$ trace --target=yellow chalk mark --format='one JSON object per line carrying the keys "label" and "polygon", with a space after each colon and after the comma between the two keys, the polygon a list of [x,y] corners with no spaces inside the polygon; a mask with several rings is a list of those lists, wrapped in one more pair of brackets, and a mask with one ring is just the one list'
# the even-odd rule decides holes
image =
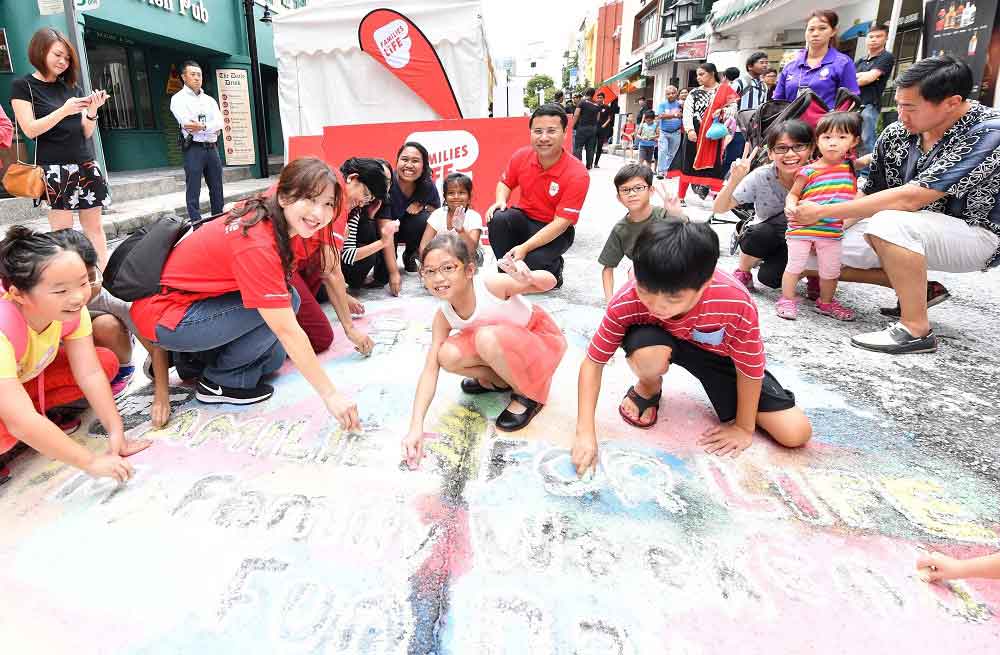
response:
{"label": "yellow chalk mark", "polygon": [[980,543],[996,543],[998,534],[974,522],[975,517],[964,507],[947,498],[945,491],[937,482],[913,478],[882,478],[881,483],[887,496],[887,500],[909,520],[934,535],[962,541]]}
{"label": "yellow chalk mark", "polygon": [[432,442],[429,446],[429,450],[447,459],[452,466],[455,466],[459,464],[461,459],[461,454],[448,446],[439,442]]}
{"label": "yellow chalk mark", "polygon": [[191,431],[197,422],[200,416],[199,410],[195,409],[189,409],[178,414],[171,418],[167,425],[159,429],[151,428],[141,435],[141,438],[155,440],[167,440],[178,442],[188,437]]}
{"label": "yellow chalk mark", "polygon": [[476,459],[473,454],[485,430],[486,422],[482,415],[464,406],[455,405],[439,417],[437,428],[440,439],[428,445],[430,450],[446,459],[449,466],[453,468],[469,467],[462,473],[470,478],[475,476]]}
{"label": "yellow chalk mark", "polygon": [[827,470],[810,470],[808,477],[810,482],[822,499],[839,517],[846,525],[856,528],[870,528],[874,526],[871,510],[877,505],[877,499],[869,482],[860,476],[841,471]]}
{"label": "yellow chalk mark", "polygon": [[249,442],[253,440],[254,436],[263,430],[263,419],[253,419],[244,421],[231,414],[221,414],[210,419],[190,438],[189,445],[196,447],[202,445],[211,440],[215,440],[227,446],[230,450],[239,451]]}

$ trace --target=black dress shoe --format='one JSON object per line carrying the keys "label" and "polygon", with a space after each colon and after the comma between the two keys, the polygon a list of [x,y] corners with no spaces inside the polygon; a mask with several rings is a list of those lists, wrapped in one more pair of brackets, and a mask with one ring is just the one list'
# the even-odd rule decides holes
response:
{"label": "black dress shoe", "polygon": [[516,393],[511,393],[511,402],[517,401],[523,405],[526,409],[522,414],[515,414],[506,409],[502,411],[496,420],[496,426],[498,430],[509,432],[517,431],[527,426],[538,412],[540,412],[543,406],[542,404]]}
{"label": "black dress shoe", "polygon": [[461,383],[461,388],[464,393],[472,395],[476,395],[488,393],[502,393],[510,391],[510,387],[495,388],[483,386],[476,378],[464,378]]}
{"label": "black dress shoe", "polygon": [[418,272],[419,268],[419,264],[416,258],[415,257],[411,258],[404,258],[404,270],[408,273],[414,273]]}

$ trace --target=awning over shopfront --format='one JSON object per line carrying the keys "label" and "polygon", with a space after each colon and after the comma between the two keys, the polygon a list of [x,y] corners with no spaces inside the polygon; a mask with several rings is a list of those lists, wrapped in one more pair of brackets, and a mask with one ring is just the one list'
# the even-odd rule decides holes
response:
{"label": "awning over shopfront", "polygon": [[[753,19],[755,28],[764,29],[779,29],[784,25],[796,22],[796,17],[803,18],[804,14],[797,4],[790,0],[718,0],[713,7],[709,21],[716,32],[731,31]],[[843,6],[855,4],[858,0],[825,0],[824,7],[835,10]],[[778,10],[786,6],[790,8],[787,14]],[[756,21],[767,16],[759,25]]]}
{"label": "awning over shopfront", "polygon": [[765,7],[775,1],[773,0],[738,0],[738,1],[726,4],[710,19],[713,26],[718,29],[736,21],[745,16]]}
{"label": "awning over shopfront", "polygon": [[861,22],[851,27],[842,33],[839,37],[839,41],[846,41],[867,35],[870,30],[871,22]]}
{"label": "awning over shopfront", "polygon": [[646,70],[654,69],[672,60],[675,52],[675,45],[664,44],[654,51],[646,56],[645,63]]}
{"label": "awning over shopfront", "polygon": [[640,60],[626,67],[613,76],[601,82],[601,86],[622,80],[626,80],[640,73],[642,68],[642,61]]}

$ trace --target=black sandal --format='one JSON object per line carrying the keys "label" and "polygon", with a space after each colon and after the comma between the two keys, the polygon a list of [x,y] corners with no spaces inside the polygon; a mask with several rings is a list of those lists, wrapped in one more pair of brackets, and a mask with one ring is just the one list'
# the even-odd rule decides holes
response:
{"label": "black sandal", "polygon": [[[636,391],[633,385],[628,390],[626,397],[634,403],[638,411],[637,415],[639,420],[633,419],[626,414],[623,407],[624,399],[619,406],[619,412],[624,421],[629,424],[640,429],[648,429],[654,426],[658,419],[658,410],[662,394],[662,390],[649,399],[642,396]],[[654,408],[654,414],[648,423],[640,423],[642,415],[650,408]]]}
{"label": "black sandal", "polygon": [[475,378],[464,378],[461,383],[461,389],[465,394],[476,395],[488,393],[502,393],[510,391],[511,387],[487,387],[483,385]]}
{"label": "black sandal", "polygon": [[526,408],[524,412],[520,414],[515,414],[509,411],[509,409],[504,409],[496,419],[496,425],[497,429],[507,432],[511,432],[519,430],[527,426],[535,416],[542,410],[543,404],[516,393],[511,393],[511,402],[516,401],[520,403]]}

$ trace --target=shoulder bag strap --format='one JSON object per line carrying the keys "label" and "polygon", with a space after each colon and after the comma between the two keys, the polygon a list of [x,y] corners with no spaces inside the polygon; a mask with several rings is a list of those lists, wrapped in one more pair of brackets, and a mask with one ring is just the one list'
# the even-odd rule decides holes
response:
{"label": "shoulder bag strap", "polygon": [[[15,154],[18,163],[26,165],[28,164],[20,160],[20,134],[21,130],[15,115],[15,127],[14,131],[15,145]],[[30,82],[26,78],[25,83],[28,88],[32,107],[33,115],[37,120],[37,116],[34,116],[35,110],[33,95]],[[37,144],[35,146],[33,166],[37,166]],[[25,133],[25,140],[30,141]]]}

